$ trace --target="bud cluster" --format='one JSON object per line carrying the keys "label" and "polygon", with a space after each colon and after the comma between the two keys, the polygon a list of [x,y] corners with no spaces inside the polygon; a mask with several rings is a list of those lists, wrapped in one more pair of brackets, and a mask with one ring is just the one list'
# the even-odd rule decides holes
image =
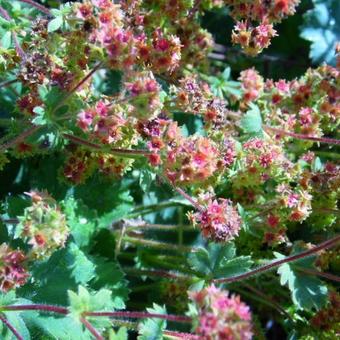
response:
{"label": "bud cluster", "polygon": [[25,267],[26,256],[19,250],[12,250],[7,244],[3,243],[0,247],[0,289],[2,292],[6,292],[14,288],[19,287],[25,284],[29,275]]}
{"label": "bud cluster", "polygon": [[223,339],[230,340],[237,339],[248,340],[252,339],[253,334],[252,327],[251,313],[248,306],[241,301],[239,296],[233,295],[229,296],[228,292],[219,289],[212,285],[198,292],[190,292],[189,295],[191,299],[194,303],[198,311],[198,315],[196,321],[195,332],[199,335],[201,340],[214,340]]}
{"label": "bud cluster", "polygon": [[60,248],[64,247],[69,234],[69,229],[66,223],[66,216],[61,212],[54,199],[45,193],[33,192],[27,193],[32,199],[32,205],[26,208],[23,215],[19,217],[20,224],[17,226],[16,235],[28,241],[28,244],[31,245],[31,253],[33,258],[44,258],[50,256],[52,253]]}

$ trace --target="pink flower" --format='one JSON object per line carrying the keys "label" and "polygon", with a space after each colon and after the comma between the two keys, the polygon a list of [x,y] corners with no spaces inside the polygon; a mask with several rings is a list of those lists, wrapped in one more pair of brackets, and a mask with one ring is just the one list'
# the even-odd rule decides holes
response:
{"label": "pink flower", "polygon": [[28,274],[24,266],[24,263],[26,260],[25,254],[18,250],[12,250],[7,244],[3,243],[0,247],[0,291],[6,292],[14,288],[21,286],[25,284],[29,275]]}
{"label": "pink flower", "polygon": [[202,340],[216,340],[225,339],[232,340],[237,339],[248,340],[252,339],[252,331],[251,314],[248,306],[241,301],[239,296],[231,295],[230,297],[227,291],[223,291],[212,285],[198,292],[190,292],[189,295],[191,299],[195,304],[198,311],[197,321],[197,326],[195,330]]}
{"label": "pink flower", "polygon": [[232,206],[232,202],[230,200],[221,198],[213,200],[210,196],[208,199],[204,198],[204,208],[200,211],[189,215],[194,225],[198,224],[201,229],[203,236],[216,242],[227,242],[237,236],[241,227],[241,219],[236,209]]}

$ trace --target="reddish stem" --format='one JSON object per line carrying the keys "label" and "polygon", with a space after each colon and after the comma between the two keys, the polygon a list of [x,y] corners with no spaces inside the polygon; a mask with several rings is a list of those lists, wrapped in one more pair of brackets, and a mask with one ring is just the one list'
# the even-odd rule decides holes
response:
{"label": "reddish stem", "polygon": [[18,0],[21,2],[26,3],[34,7],[40,11],[48,15],[50,15],[51,14],[49,9],[42,5],[33,1],[34,0]]}
{"label": "reddish stem", "polygon": [[75,143],[76,144],[82,145],[88,147],[99,150],[101,149],[101,146],[97,144],[93,143],[81,138],[67,133],[63,133],[63,137]]}
{"label": "reddish stem", "polygon": [[124,266],[123,270],[127,275],[131,275],[135,274],[139,277],[145,275],[145,276],[156,277],[168,278],[178,280],[189,280],[192,278],[191,277],[183,275],[184,274],[179,275],[175,273],[163,270],[146,270],[133,268],[125,267]]}
{"label": "reddish stem", "polygon": [[[91,142],[77,136],[72,135],[67,133],[63,133],[63,137],[75,143],[76,144],[82,145],[93,149],[104,151],[101,145]],[[115,148],[111,148],[107,151],[115,154],[128,155],[128,154],[133,155],[145,155],[145,156],[149,154],[149,151],[145,150],[137,150],[127,149]]]}
{"label": "reddish stem", "polygon": [[270,297],[263,293],[259,290],[252,286],[245,283],[243,283],[243,286],[246,287],[246,288],[259,296],[273,305],[280,313],[284,315],[292,321],[292,319],[290,315],[274,300]]}
{"label": "reddish stem", "polygon": [[[25,53],[21,47],[17,38],[17,36],[15,32],[12,32],[12,35],[14,42],[17,54],[19,55],[21,59],[25,59],[26,56]],[[9,21],[11,21],[11,18],[8,13],[4,8],[0,6],[0,15],[5,19]]]}
{"label": "reddish stem", "polygon": [[14,79],[5,81],[0,83],[0,88],[9,86],[10,85],[17,82],[19,80],[16,78]]}
{"label": "reddish stem", "polygon": [[102,62],[98,62],[91,71],[82,79],[68,92],[64,98],[62,98],[58,105],[54,108],[54,112],[63,105],[65,101],[83,85],[88,81],[97,70],[102,66]]}
{"label": "reddish stem", "polygon": [[145,318],[154,318],[163,319],[169,321],[184,323],[191,323],[192,321],[193,320],[189,317],[180,315],[175,315],[159,314],[155,313],[137,312],[122,311],[119,311],[115,312],[88,312],[84,313],[84,315],[89,316],[101,317],[128,318],[138,318],[136,319]]}
{"label": "reddish stem", "polygon": [[33,125],[31,127],[24,131],[19,135],[12,140],[0,146],[0,152],[4,151],[13,146],[19,143],[24,140],[28,137],[35,133],[41,126],[37,126]]}
{"label": "reddish stem", "polygon": [[218,283],[225,283],[241,281],[259,273],[264,272],[281,265],[285,263],[289,263],[312,255],[319,251],[333,246],[337,244],[340,240],[340,235],[333,238],[322,243],[312,248],[298,254],[292,255],[280,260],[274,261],[266,265],[257,268],[249,272],[239,275],[226,278],[222,278],[213,280],[213,282]]}
{"label": "reddish stem", "polygon": [[340,140],[324,137],[315,137],[297,133],[291,132],[276,128],[268,126],[265,125],[264,128],[274,132],[279,135],[286,135],[295,138],[295,139],[308,140],[315,142],[330,144],[340,145]]}
{"label": "reddish stem", "polygon": [[190,340],[199,340],[200,338],[199,336],[189,333],[178,332],[174,331],[168,331],[166,330],[162,332],[164,333],[162,334],[171,336],[175,337],[178,337],[179,339]]}
{"label": "reddish stem", "polygon": [[100,333],[92,326],[92,324],[83,317],[81,317],[80,320],[83,324],[97,340],[104,340],[104,336],[103,338]]}
{"label": "reddish stem", "polygon": [[[186,316],[176,315],[159,314],[155,313],[137,312],[122,311],[120,312],[87,312],[83,313],[84,316],[113,317],[141,318],[158,318],[176,322],[191,323],[191,318]],[[1,309],[3,311],[15,311],[32,310],[36,310],[46,312],[50,312],[67,315],[69,312],[68,308],[51,305],[37,304],[33,304],[31,305],[18,305],[2,306]]]}
{"label": "reddish stem", "polygon": [[19,333],[13,325],[1,314],[0,315],[0,320],[2,321],[18,340],[24,340],[24,339]]}
{"label": "reddish stem", "polygon": [[339,282],[340,284],[340,277],[329,273],[321,272],[320,272],[316,270],[306,268],[298,267],[297,266],[297,270],[307,274],[310,275],[323,277],[327,279],[335,282]]}
{"label": "reddish stem", "polygon": [[31,305],[15,305],[3,306],[2,305],[1,310],[6,311],[16,311],[31,310],[35,310],[47,312],[51,312],[61,314],[67,315],[69,313],[68,308],[51,305],[37,304],[33,304]]}

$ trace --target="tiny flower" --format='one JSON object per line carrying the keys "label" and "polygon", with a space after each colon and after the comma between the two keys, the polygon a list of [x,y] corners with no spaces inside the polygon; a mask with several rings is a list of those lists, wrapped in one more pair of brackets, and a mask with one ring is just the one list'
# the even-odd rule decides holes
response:
{"label": "tiny flower", "polygon": [[201,340],[216,340],[223,339],[232,340],[237,339],[248,340],[252,339],[253,334],[252,330],[251,313],[248,306],[240,300],[240,297],[235,295],[229,295],[227,291],[223,291],[212,285],[198,292],[190,292],[188,297],[193,301],[198,312],[198,315],[194,317],[194,330]]}
{"label": "tiny flower", "polygon": [[6,292],[14,288],[19,287],[25,284],[29,275],[26,270],[24,264],[26,260],[24,253],[19,250],[12,250],[7,244],[3,243],[0,247],[0,291]]}
{"label": "tiny flower", "polygon": [[[66,217],[60,210],[53,198],[44,193],[39,196],[43,199],[37,201],[33,201],[32,205],[26,208],[24,212],[24,215],[19,217],[20,223],[17,228],[17,236],[27,240],[32,247],[31,251],[33,257],[41,258],[50,256],[54,251],[64,246],[69,234],[69,229],[66,223]],[[37,192],[34,192],[34,196],[36,196]]]}
{"label": "tiny flower", "polygon": [[236,236],[237,236],[241,228],[241,219],[237,211],[233,206],[231,201],[227,199],[212,199],[212,197],[206,198],[201,197],[203,202],[202,209],[194,213],[190,213],[189,217],[193,224],[199,226],[204,237],[215,242],[227,242],[231,240]]}

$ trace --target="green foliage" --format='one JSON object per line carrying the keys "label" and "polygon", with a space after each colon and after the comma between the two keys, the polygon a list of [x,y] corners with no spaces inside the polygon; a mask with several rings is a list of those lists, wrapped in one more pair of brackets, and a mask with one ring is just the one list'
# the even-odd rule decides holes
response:
{"label": "green foliage", "polygon": [[200,248],[194,253],[189,255],[188,261],[191,267],[207,279],[225,277],[231,277],[248,271],[253,263],[250,256],[236,256],[236,249],[234,244],[232,243],[225,245],[210,243],[207,248]]}
{"label": "green foliage", "polygon": [[[291,264],[285,263],[278,268],[278,273],[280,276],[280,281],[281,285],[288,285],[292,295],[292,299],[295,305],[300,309],[310,310],[314,308],[317,309],[321,309],[327,301],[327,294],[328,292],[327,287],[321,280],[314,276],[307,275],[303,273],[303,269],[313,269],[314,258],[309,258]],[[283,257],[280,253],[275,253],[275,256],[279,259]]]}
{"label": "green foliage", "polygon": [[261,116],[260,111],[257,105],[253,104],[250,104],[250,108],[242,118],[240,124],[243,131],[251,136],[257,136],[257,135],[261,136],[262,134],[262,120]]}
{"label": "green foliage", "polygon": [[314,8],[308,11],[304,16],[304,23],[301,29],[301,36],[305,39],[311,42],[310,57],[314,63],[318,63],[325,62],[335,64],[335,48],[336,44],[340,39],[340,4],[338,0],[313,0]]}
{"label": "green foliage", "polygon": [[[162,333],[163,331],[166,327],[166,320],[154,318],[150,318],[142,322],[139,329],[139,333],[138,340],[160,340],[163,338]],[[154,303],[152,308],[147,308],[148,313],[166,314],[166,310],[165,307],[160,306]]]}

